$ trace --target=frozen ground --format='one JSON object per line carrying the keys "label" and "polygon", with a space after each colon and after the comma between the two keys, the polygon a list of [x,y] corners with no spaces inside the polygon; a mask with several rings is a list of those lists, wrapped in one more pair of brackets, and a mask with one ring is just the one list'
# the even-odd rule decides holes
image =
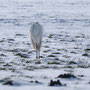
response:
{"label": "frozen ground", "polygon": [[[0,90],[52,90],[90,90],[90,0],[0,0]],[[36,22],[34,21],[39,21],[44,27],[44,35],[42,44],[41,55],[41,59],[39,60],[35,60],[35,52],[31,44],[29,32],[30,28],[32,22]],[[50,87],[50,82],[51,80],[55,81],[59,80],[63,84],[57,86],[57,83]],[[67,76],[69,75],[67,74],[71,75],[73,76]]]}

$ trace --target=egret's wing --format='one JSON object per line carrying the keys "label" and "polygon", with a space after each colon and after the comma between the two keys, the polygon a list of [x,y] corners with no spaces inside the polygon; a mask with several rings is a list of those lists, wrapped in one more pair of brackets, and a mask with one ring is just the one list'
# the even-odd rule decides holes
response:
{"label": "egret's wing", "polygon": [[32,44],[35,50],[36,50],[36,45],[31,37]]}
{"label": "egret's wing", "polygon": [[32,44],[35,50],[40,50],[41,46],[41,40],[40,43],[34,43],[33,39],[31,37]]}

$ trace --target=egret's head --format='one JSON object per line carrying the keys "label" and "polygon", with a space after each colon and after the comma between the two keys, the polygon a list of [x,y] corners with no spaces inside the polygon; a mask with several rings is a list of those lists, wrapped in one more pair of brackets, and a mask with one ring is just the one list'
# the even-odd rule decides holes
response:
{"label": "egret's head", "polygon": [[39,24],[39,22],[36,22],[36,24]]}

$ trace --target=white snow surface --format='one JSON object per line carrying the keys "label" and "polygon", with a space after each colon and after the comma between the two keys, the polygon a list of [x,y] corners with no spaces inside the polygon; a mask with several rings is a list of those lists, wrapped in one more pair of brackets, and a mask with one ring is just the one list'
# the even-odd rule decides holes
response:
{"label": "white snow surface", "polygon": [[[0,90],[90,90],[90,0],[0,0]],[[32,46],[30,39],[30,28],[32,23],[38,21],[44,28],[44,34],[42,43],[41,54],[41,59],[36,61],[35,56],[35,52]],[[61,84],[66,84],[66,86],[49,86],[50,80],[60,80]],[[76,76],[76,78],[56,78],[61,74],[69,73],[72,74]]]}

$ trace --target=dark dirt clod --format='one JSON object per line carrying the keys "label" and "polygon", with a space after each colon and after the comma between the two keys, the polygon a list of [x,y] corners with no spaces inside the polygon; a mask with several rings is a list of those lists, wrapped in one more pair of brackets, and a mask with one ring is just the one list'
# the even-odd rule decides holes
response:
{"label": "dark dirt clod", "polygon": [[77,75],[80,77],[84,77],[84,75]]}
{"label": "dark dirt clod", "polygon": [[84,50],[86,51],[90,51],[90,49],[88,48],[86,49]]}
{"label": "dark dirt clod", "polygon": [[89,56],[89,55],[85,53],[86,54],[82,54],[82,56]]}
{"label": "dark dirt clod", "polygon": [[23,34],[17,34],[14,36],[26,36]]}
{"label": "dark dirt clod", "polygon": [[56,78],[75,78],[77,77],[72,74],[61,74]]}
{"label": "dark dirt clod", "polygon": [[78,64],[76,62],[72,61],[70,61],[69,64]]}
{"label": "dark dirt clod", "polygon": [[13,85],[13,81],[7,81],[2,84],[4,85]]}
{"label": "dark dirt clod", "polygon": [[51,34],[47,37],[49,38],[53,38],[54,34]]}
{"label": "dark dirt clod", "polygon": [[[55,81],[51,80],[49,84],[49,86],[63,86],[63,85],[60,81],[60,80]],[[64,84],[64,86],[65,86],[65,85]]]}
{"label": "dark dirt clod", "polygon": [[10,80],[5,82],[4,81],[3,85],[7,85],[14,86],[20,86],[20,84],[12,81],[13,80]]}
{"label": "dark dirt clod", "polygon": [[55,53],[51,53],[54,54],[61,54],[58,52],[53,52]]}
{"label": "dark dirt clod", "polygon": [[58,62],[54,61],[53,62],[49,62],[46,64],[61,64]]}
{"label": "dark dirt clod", "polygon": [[42,83],[36,80],[37,81],[30,81],[30,83],[42,84]]}
{"label": "dark dirt clod", "polygon": [[4,54],[0,54],[0,56],[7,56]]}
{"label": "dark dirt clod", "polygon": [[12,42],[16,40],[12,39],[8,39],[7,38],[8,42]]}
{"label": "dark dirt clod", "polygon": [[48,57],[56,57],[53,55],[48,55]]}
{"label": "dark dirt clod", "polygon": [[17,83],[12,80],[9,79],[11,78],[6,78],[1,80],[0,81],[3,85],[4,85],[17,86],[19,86],[19,83]]}
{"label": "dark dirt clod", "polygon": [[41,83],[39,81],[35,81],[35,83]]}
{"label": "dark dirt clod", "polygon": [[35,62],[35,64],[42,64],[40,63],[42,62],[39,61]]}
{"label": "dark dirt clod", "polygon": [[16,55],[21,57],[23,58],[27,58],[30,57],[26,54],[21,53],[17,53]]}

